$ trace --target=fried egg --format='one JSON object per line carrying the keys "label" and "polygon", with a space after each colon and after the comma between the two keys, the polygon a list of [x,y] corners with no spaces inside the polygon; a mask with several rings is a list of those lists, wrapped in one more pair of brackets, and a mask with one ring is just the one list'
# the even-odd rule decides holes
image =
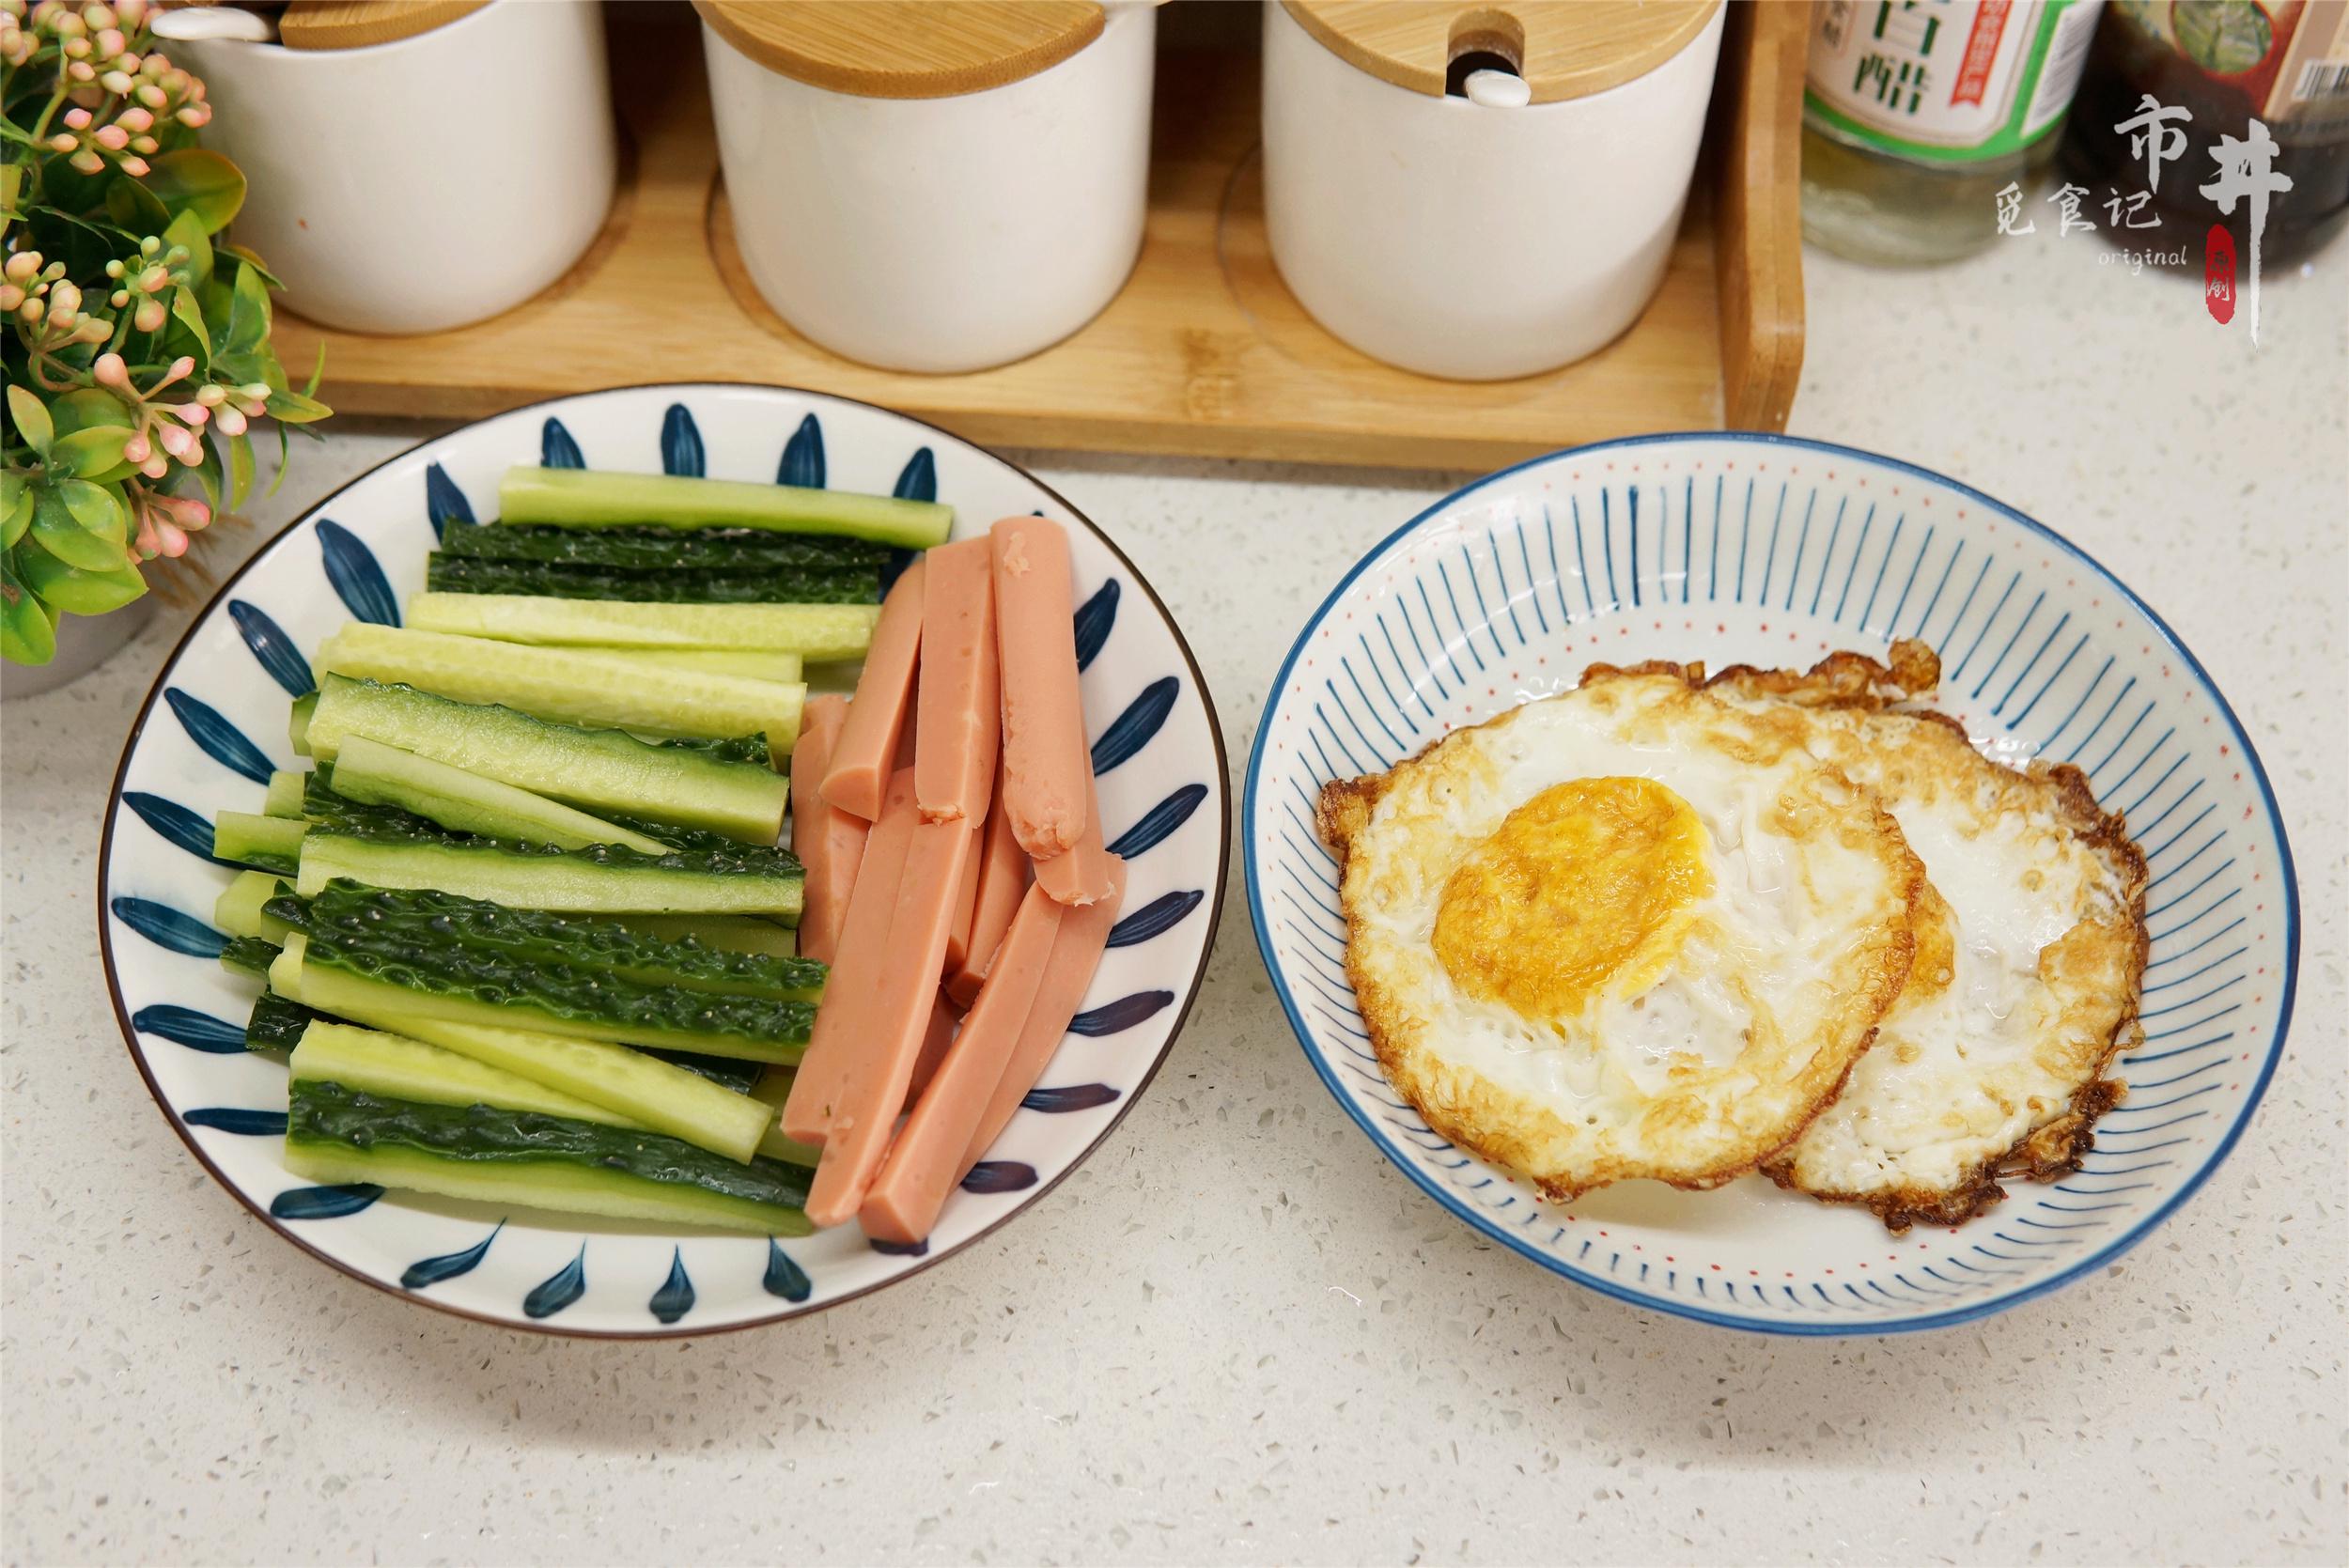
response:
{"label": "fried egg", "polygon": [[1391,1079],[1438,1133],[1522,1174],[1553,1199],[1640,1176],[1699,1188],[1735,1178],[1789,1143],[1834,1094],[1907,977],[1923,875],[1890,815],[1791,735],[1696,690],[1681,671],[1600,669],[1576,689],[1456,732],[1382,775],[1330,783],[1319,799],[1318,829],[1342,858],[1347,969],[1369,1035]]}
{"label": "fried egg", "polygon": [[2062,766],[2014,769],[1984,757],[1946,715],[1894,706],[1937,683],[1937,660],[1921,644],[1895,644],[1889,668],[1854,654],[1837,654],[1807,674],[1731,669],[1706,688],[1788,737],[1877,797],[1898,821],[1932,884],[1908,984],[1836,1100],[1767,1170],[1781,1183],[1827,1200],[1866,1204],[1897,1232],[1918,1221],[1954,1226],[2001,1199],[2001,1174],[2052,1180],[2079,1167],[2095,1120],[2123,1091],[2104,1077],[2116,1052],[2133,1040],[2144,957],[2144,859],[2118,816],[2103,814],[2079,770]]}

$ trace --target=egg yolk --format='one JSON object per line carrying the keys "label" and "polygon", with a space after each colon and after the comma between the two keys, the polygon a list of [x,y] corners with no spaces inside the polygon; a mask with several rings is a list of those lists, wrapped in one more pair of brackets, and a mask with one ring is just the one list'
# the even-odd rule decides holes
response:
{"label": "egg yolk", "polygon": [[1501,1002],[1527,1018],[1550,1019],[1577,1015],[1602,995],[1637,993],[1660,979],[1711,886],[1703,826],[1686,800],[1653,779],[1602,776],[1556,784],[1516,808],[1448,878],[1432,934],[1435,954],[1455,984],[1473,998]]}

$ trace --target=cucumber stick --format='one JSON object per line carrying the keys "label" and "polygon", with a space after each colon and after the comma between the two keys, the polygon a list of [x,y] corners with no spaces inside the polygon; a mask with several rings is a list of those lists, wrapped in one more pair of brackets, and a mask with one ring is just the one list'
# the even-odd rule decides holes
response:
{"label": "cucumber stick", "polygon": [[248,1051],[291,1050],[310,1023],[320,1020],[320,1015],[274,991],[265,990],[255,1002],[245,1031],[245,1047]]}
{"label": "cucumber stick", "polygon": [[444,949],[392,955],[368,949],[348,950],[295,933],[267,970],[271,987],[314,1010],[412,1033],[421,1023],[435,1020],[704,1053],[768,1063],[796,1063],[803,1053],[815,1013],[814,1006],[640,986],[567,966],[517,964]]}
{"label": "cucumber stick", "polygon": [[461,1024],[404,1015],[397,1024],[385,1017],[363,1020],[403,1029],[428,1045],[589,1103],[642,1126],[739,1161],[750,1160],[775,1111],[763,1103],[623,1046],[517,1029]]}
{"label": "cucumber stick", "polygon": [[295,885],[298,894],[312,898],[336,878],[389,889],[433,889],[511,907],[572,912],[708,913],[770,915],[797,923],[804,888],[799,870],[773,874],[753,869],[693,869],[696,862],[725,862],[706,853],[683,853],[654,858],[602,846],[553,855],[481,840],[469,843],[413,843],[380,835],[317,828],[304,839]]}
{"label": "cucumber stick", "polygon": [[547,597],[427,592],[416,597],[408,609],[408,626],[416,629],[535,644],[786,652],[813,662],[860,658],[868,650],[879,612],[877,604],[666,604],[565,599]]}
{"label": "cucumber stick", "polygon": [[955,513],[945,505],[824,489],[683,476],[620,474],[608,471],[514,467],[502,477],[499,493],[500,523],[593,528],[650,524],[692,528],[724,527],[845,536],[919,550],[944,542]]}
{"label": "cucumber stick", "polygon": [[647,669],[618,654],[540,646],[353,622],[325,640],[316,662],[320,669],[345,676],[402,683],[458,702],[497,704],[564,723],[717,738],[764,732],[773,751],[787,753],[799,731],[806,688],[716,674]]}
{"label": "cucumber stick", "polygon": [[312,755],[308,736],[308,728],[319,699],[319,692],[313,691],[295,699],[291,706],[288,727],[289,747],[297,755],[307,756]]}
{"label": "cucumber stick", "polygon": [[318,756],[332,762],[344,737],[354,734],[592,812],[615,812],[716,831],[742,843],[771,846],[779,836],[789,783],[763,764],[724,760],[694,747],[651,745],[621,732],[551,723],[504,706],[459,703],[405,686],[357,680],[326,675],[308,737]]}
{"label": "cucumber stick", "polygon": [[704,946],[721,951],[790,959],[799,953],[796,929],[756,917],[620,914],[613,917],[614,923],[644,935],[668,940],[693,939]]}
{"label": "cucumber stick", "polygon": [[355,735],[342,740],[333,768],[333,788],[337,795],[363,803],[397,807],[458,831],[571,848],[612,843],[655,857],[667,852],[671,846],[518,787]]}
{"label": "cucumber stick", "polygon": [[215,815],[213,853],[217,859],[272,872],[292,873],[310,824],[301,819],[223,811]]}
{"label": "cucumber stick", "polygon": [[671,939],[657,939],[611,921],[535,908],[510,908],[437,891],[397,891],[336,881],[305,905],[293,898],[268,906],[281,929],[301,929],[331,941],[377,946],[389,942],[443,943],[502,953],[517,960],[569,964],[637,983],[789,1001],[816,1001],[823,995],[827,968],[815,960],[756,956]]}
{"label": "cucumber stick", "polygon": [[280,817],[296,818],[303,816],[302,800],[306,783],[307,773],[274,769],[271,775],[264,804],[264,815]]}
{"label": "cucumber stick", "polygon": [[629,602],[757,604],[875,603],[881,598],[878,567],[835,569],[786,567],[764,571],[632,570],[610,567],[470,558],[435,552],[428,558],[426,584],[428,591],[467,594],[522,595],[571,599]]}
{"label": "cucumber stick", "polygon": [[661,1135],[483,1106],[456,1108],[381,1098],[313,1079],[291,1085],[284,1158],[290,1172],[322,1184],[372,1183],[460,1199],[671,1224],[709,1225],[779,1235],[806,1235],[812,1229],[801,1211],[810,1177],[805,1170],[764,1159],[742,1165]]}
{"label": "cucumber stick", "polygon": [[403,1035],[320,1020],[307,1023],[288,1060],[292,1079],[330,1081],[366,1094],[420,1103],[455,1106],[483,1105],[628,1127],[639,1125],[597,1104],[467,1055]]}
{"label": "cucumber stick", "polygon": [[769,1109],[770,1114],[756,1151],[762,1156],[787,1163],[813,1168],[819,1163],[822,1146],[791,1140],[781,1131],[780,1114],[797,1075],[792,1067],[770,1067],[757,1084],[750,1092],[752,1096]]}
{"label": "cucumber stick", "polygon": [[664,573],[676,571],[762,573],[781,568],[868,569],[877,574],[896,551],[890,545],[837,536],[786,534],[765,530],[644,526],[583,529],[506,523],[445,530],[440,551],[444,556]]}
{"label": "cucumber stick", "polygon": [[578,652],[625,658],[642,668],[732,675],[751,679],[790,684],[802,683],[804,675],[803,660],[797,654],[741,650],[666,649],[636,649],[582,645]]}
{"label": "cucumber stick", "polygon": [[[226,940],[218,957],[223,969],[233,974],[265,978],[273,972],[278,960],[283,957],[280,946],[259,938],[231,937]],[[301,933],[293,933],[288,938],[288,941],[300,939]]]}
{"label": "cucumber stick", "polygon": [[231,937],[259,939],[280,945],[296,927],[285,921],[266,913],[263,908],[270,900],[290,891],[288,884],[277,874],[261,871],[241,872],[214,902],[213,924]]}

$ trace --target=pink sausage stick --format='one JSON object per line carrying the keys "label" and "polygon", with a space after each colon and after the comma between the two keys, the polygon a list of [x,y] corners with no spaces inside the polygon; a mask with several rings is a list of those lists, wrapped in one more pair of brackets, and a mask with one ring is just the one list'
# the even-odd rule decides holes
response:
{"label": "pink sausage stick", "polygon": [[1057,524],[1034,516],[1001,520],[991,530],[1002,693],[1003,787],[1016,837],[1028,854],[1042,861],[1059,855],[1079,842],[1084,831],[1085,791],[1091,768],[1075,656],[1071,572],[1066,536]]}
{"label": "pink sausage stick", "polygon": [[966,1007],[975,1000],[994,954],[1010,924],[1031,881],[1030,861],[1012,831],[999,784],[995,803],[986,823],[977,865],[977,882],[968,938],[959,965],[949,969],[946,989],[949,995]]}
{"label": "pink sausage stick", "polygon": [[946,1058],[896,1136],[858,1215],[869,1237],[910,1244],[926,1237],[949,1192],[963,1174],[963,1157],[1019,1040],[1064,923],[1063,908],[1035,889],[1027,891],[976,1001]]}
{"label": "pink sausage stick", "polygon": [[1088,813],[1085,830],[1078,844],[1061,855],[1035,863],[1036,880],[1056,901],[1071,906],[1088,906],[1108,895],[1112,886],[1109,871],[1112,858],[1105,849],[1097,791],[1088,775],[1086,800]]}
{"label": "pink sausage stick", "polygon": [[945,955],[944,977],[951,978],[967,963],[975,910],[978,882],[987,846],[985,834],[993,817],[991,814],[986,820],[973,822],[974,841],[972,853],[967,858],[957,894],[957,904]]}
{"label": "pink sausage stick", "polygon": [[921,1046],[908,1087],[906,1104],[909,1109],[919,1099],[945,1058],[962,1017],[941,992],[935,997]]}
{"label": "pink sausage stick", "polygon": [[807,699],[801,735],[794,748],[791,787],[792,846],[804,869],[803,910],[798,931],[801,955],[832,963],[869,830],[869,823],[832,807],[821,798],[820,784],[847,713],[848,701],[840,695],[820,695]]}
{"label": "pink sausage stick", "polygon": [[916,787],[918,803],[925,820],[963,820],[975,827],[986,815],[995,777],[1000,733],[992,542],[983,536],[937,547],[926,556],[918,687]]}
{"label": "pink sausage stick", "polygon": [[973,834],[963,821],[955,821],[914,822],[877,982],[863,994],[863,1006],[844,1016],[844,1026],[854,1030],[848,1072],[830,1101],[823,1152],[803,1207],[810,1221],[819,1227],[838,1224],[855,1217],[887,1151],[932,1014],[963,862],[973,849]]}
{"label": "pink sausage stick", "polygon": [[1126,862],[1114,855],[1109,857],[1111,891],[1097,902],[1080,908],[1065,908],[1050,957],[1016,1045],[956,1172],[957,1182],[997,1140],[1050,1063],[1083,1000],[1107,944],[1126,887]]}
{"label": "pink sausage stick", "polygon": [[897,771],[891,783],[883,814],[869,834],[811,1037],[783,1110],[781,1125],[786,1136],[803,1142],[822,1143],[854,1062],[866,1048],[890,945],[890,929],[913,830],[918,824],[910,768]]}
{"label": "pink sausage stick", "polygon": [[820,785],[829,804],[869,822],[878,819],[912,702],[922,631],[926,563],[918,558],[901,574],[884,600],[855,694]]}

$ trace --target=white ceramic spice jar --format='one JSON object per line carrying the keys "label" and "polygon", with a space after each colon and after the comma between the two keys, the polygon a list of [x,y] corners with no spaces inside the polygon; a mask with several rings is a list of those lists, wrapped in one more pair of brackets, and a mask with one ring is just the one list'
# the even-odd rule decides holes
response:
{"label": "white ceramic spice jar", "polygon": [[1598,349],[1631,324],[1661,282],[1697,156],[1723,26],[1722,0],[1486,0],[1396,4],[1389,0],[1267,0],[1263,73],[1266,216],[1272,256],[1291,292],[1326,329],[1367,354],[1423,374],[1464,380],[1498,380],[1550,370]]}
{"label": "white ceramic spice jar", "polygon": [[163,49],[205,81],[216,113],[205,135],[246,173],[249,193],[231,231],[286,282],[285,304],[318,323],[350,331],[405,335],[463,326],[514,307],[555,281],[583,256],[603,225],[615,191],[616,144],[607,82],[601,8],[596,0],[493,0],[481,5],[342,5],[334,12],[368,24],[349,37],[389,39],[339,48],[343,34],[296,30],[297,13],[288,12],[285,43],[168,37]]}
{"label": "white ceramic spice jar", "polygon": [[716,125],[735,237],[748,275],[765,300],[799,333],[836,354],[889,369],[956,373],[1004,364],[1042,349],[1082,326],[1116,294],[1138,256],[1144,221],[1156,16],[1151,6],[1075,0],[868,0],[853,5],[777,5],[769,0],[700,0]]}

